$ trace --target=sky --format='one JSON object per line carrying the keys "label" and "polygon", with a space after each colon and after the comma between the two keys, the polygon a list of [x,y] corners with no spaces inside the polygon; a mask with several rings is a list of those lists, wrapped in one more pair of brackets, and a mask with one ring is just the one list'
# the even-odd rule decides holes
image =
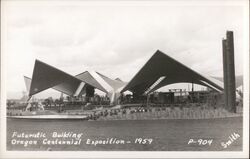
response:
{"label": "sky", "polygon": [[23,76],[32,77],[32,73],[35,61],[37,59],[56,67],[72,75],[78,74],[87,70],[94,70],[114,79],[118,77],[124,81],[129,81],[143,65],[158,49],[195,70],[202,73],[213,76],[223,76],[222,59],[222,40],[226,35],[226,31],[230,30],[234,31],[235,53],[235,59],[236,75],[243,75],[244,28],[244,14],[242,6],[238,5],[227,5],[226,2],[218,4],[216,3],[208,5],[205,3],[182,5],[185,3],[170,4],[165,1],[163,5],[158,2],[151,4],[134,3],[130,2],[125,4],[117,2],[107,3],[76,1],[72,3],[65,3],[57,1],[50,2],[48,1],[6,1],[2,6],[2,25],[4,29],[2,37],[3,52],[5,60],[6,80],[6,88],[8,98],[17,98],[22,96],[21,91],[26,91]]}

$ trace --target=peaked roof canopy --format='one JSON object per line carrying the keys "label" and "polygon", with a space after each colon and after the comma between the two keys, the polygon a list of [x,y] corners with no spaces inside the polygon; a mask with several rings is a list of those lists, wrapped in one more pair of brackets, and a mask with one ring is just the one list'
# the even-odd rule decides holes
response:
{"label": "peaked roof canopy", "polygon": [[105,89],[92,75],[87,71],[84,72],[75,76],[77,78],[87,83],[95,88],[96,88],[104,92],[107,92],[107,90],[105,90]]}
{"label": "peaked roof canopy", "polygon": [[36,59],[35,63],[32,79],[25,76],[24,77],[25,82],[27,90],[29,91],[29,96],[31,96],[45,90],[49,88],[52,88],[58,91],[66,94],[71,96],[75,95],[76,92],[78,88],[82,89],[79,94],[79,95],[83,93],[86,86],[85,86],[81,88],[80,85],[83,81],[86,84],[98,89],[102,91],[107,93],[111,91],[115,91],[119,88],[123,87],[126,83],[121,81],[113,80],[101,74],[94,71],[91,72],[87,71],[84,72],[75,76],[70,75],[58,69]]}
{"label": "peaked roof canopy", "polygon": [[31,82],[29,92],[29,96],[31,96],[49,88],[53,87],[55,89],[70,95],[73,95],[78,87],[82,81],[64,72],[49,65],[38,60],[37,61],[36,59],[34,68]]}
{"label": "peaked roof canopy", "polygon": [[119,88],[123,87],[128,83],[121,81],[119,78],[118,80],[116,79],[114,80],[102,74],[97,72],[97,74],[103,78],[105,82],[109,84],[114,90],[118,90]]}
{"label": "peaked roof canopy", "polygon": [[[65,82],[57,85],[56,85],[53,87],[51,88],[53,89],[68,95],[71,96],[73,96],[77,88],[78,87],[70,86],[70,84]],[[29,92],[32,79],[28,77],[24,76],[25,83],[27,91]]]}
{"label": "peaked roof canopy", "polygon": [[215,79],[210,79],[201,74],[196,72],[190,68],[179,62],[169,56],[158,50],[156,52],[139,71],[132,79],[122,90],[121,92],[123,92],[127,90],[140,94],[147,92],[148,93],[153,91],[163,86],[175,83],[179,83],[183,82],[194,83],[206,86],[218,91],[224,90],[223,89],[222,83],[218,81]]}

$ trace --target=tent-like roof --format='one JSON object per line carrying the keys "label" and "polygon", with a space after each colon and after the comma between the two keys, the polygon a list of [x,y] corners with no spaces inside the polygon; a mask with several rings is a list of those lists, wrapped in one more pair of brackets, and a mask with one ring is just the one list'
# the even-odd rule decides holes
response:
{"label": "tent-like roof", "polygon": [[139,71],[125,87],[123,88],[121,92],[123,92],[127,90],[140,94],[147,93],[151,92],[163,86],[175,83],[179,83],[183,82],[194,83],[206,86],[218,91],[222,91],[223,89],[223,84],[219,81],[215,79],[208,79],[210,78],[204,76],[172,58],[169,56],[158,50],[156,52]]}
{"label": "tent-like roof", "polygon": [[119,80],[114,80],[98,72],[92,71],[86,71],[82,73],[75,76],[77,78],[85,82],[90,84],[94,87],[102,91],[107,93],[108,92],[112,90],[116,91],[118,89],[125,86],[126,84],[127,83]]}
{"label": "tent-like roof", "polygon": [[87,83],[95,88],[96,88],[104,92],[107,92],[107,90],[93,77],[90,72],[86,71],[84,72],[79,74],[75,76],[77,78]]}
{"label": "tent-like roof", "polygon": [[26,76],[24,76],[24,79],[27,92],[29,92],[31,83],[31,78],[30,78]]}
{"label": "tent-like roof", "polygon": [[121,79],[117,80],[116,79],[114,80],[98,72],[96,73],[101,76],[105,81],[106,82],[115,90],[117,90],[122,87],[124,87],[127,83],[120,80]]}
{"label": "tent-like roof", "polygon": [[90,71],[86,71],[75,76],[70,75],[56,68],[49,65],[38,60],[36,60],[32,78],[24,77],[25,82],[27,90],[29,90],[29,96],[31,96],[49,88],[52,88],[58,91],[66,94],[72,96],[78,91],[78,95],[84,93],[84,89],[86,85],[80,88],[82,82],[100,90],[107,93],[110,92],[115,91],[119,88],[123,87],[126,83],[121,81],[113,80],[101,74],[94,71],[88,72]]}
{"label": "tent-like roof", "polygon": [[[51,88],[57,91],[61,92],[70,96],[73,96],[76,90],[76,88],[70,89],[72,87],[67,86],[70,84],[63,82],[65,83],[62,83]],[[32,79],[28,77],[24,76],[25,83],[27,92],[29,92]],[[83,89],[82,92],[80,93],[83,93]]]}
{"label": "tent-like roof", "polygon": [[52,87],[57,90],[61,92],[65,93],[69,95],[73,95],[78,88],[82,81],[60,70],[49,65],[38,60],[35,61],[35,66],[33,72],[32,78],[29,91],[29,96],[31,96],[47,89]]}

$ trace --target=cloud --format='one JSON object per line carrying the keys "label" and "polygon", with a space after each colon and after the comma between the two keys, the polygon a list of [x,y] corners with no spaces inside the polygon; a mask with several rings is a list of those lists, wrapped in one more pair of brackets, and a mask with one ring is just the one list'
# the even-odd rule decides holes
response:
{"label": "cloud", "polygon": [[18,28],[33,27],[40,25],[42,23],[41,20],[37,19],[29,18],[19,18],[21,19],[17,19],[16,21],[11,22],[11,25],[14,27]]}

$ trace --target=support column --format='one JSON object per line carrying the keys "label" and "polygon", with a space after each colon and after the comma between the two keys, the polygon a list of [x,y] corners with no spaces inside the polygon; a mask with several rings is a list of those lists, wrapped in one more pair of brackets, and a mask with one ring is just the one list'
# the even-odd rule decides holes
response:
{"label": "support column", "polygon": [[234,43],[233,32],[231,31],[227,31],[227,37],[226,44],[227,48],[226,46],[227,60],[227,68],[228,88],[228,107],[230,112],[232,112],[236,113],[236,104],[235,102],[236,98],[236,94],[235,77],[235,73],[234,56]]}
{"label": "support column", "polygon": [[192,92],[194,92],[194,83],[192,81]]}
{"label": "support column", "polygon": [[223,71],[224,87],[224,97],[225,109],[228,109],[228,88],[227,90],[228,86],[227,73],[228,73],[227,64],[227,54],[226,50],[227,52],[226,46],[227,42],[226,44],[226,39],[223,39],[222,42],[223,60]]}
{"label": "support column", "polygon": [[82,90],[85,85],[85,83],[84,82],[80,82],[80,83],[74,94],[74,96],[78,96]]}
{"label": "support column", "polygon": [[107,93],[110,100],[110,105],[115,105],[119,104],[118,101],[118,100],[121,95],[121,93],[120,92],[116,92],[115,91]]}

